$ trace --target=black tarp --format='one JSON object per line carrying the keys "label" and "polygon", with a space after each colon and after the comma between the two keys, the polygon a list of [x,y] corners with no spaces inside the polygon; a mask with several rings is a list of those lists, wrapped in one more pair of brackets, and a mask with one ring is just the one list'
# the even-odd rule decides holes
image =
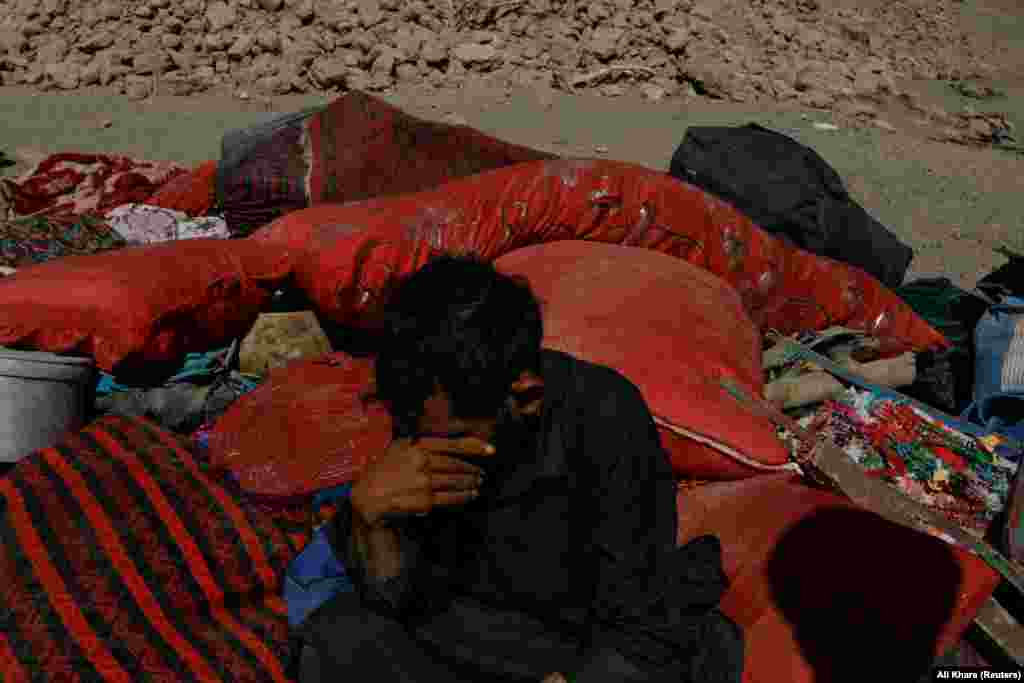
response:
{"label": "black tarp", "polygon": [[787,239],[804,250],[850,264],[866,271],[892,290],[899,286],[913,257],[913,251],[851,198],[837,172],[813,150],[786,136],[753,123],[736,127],[690,127],[674,154],[669,168],[672,176],[708,191],[739,209],[763,229]]}

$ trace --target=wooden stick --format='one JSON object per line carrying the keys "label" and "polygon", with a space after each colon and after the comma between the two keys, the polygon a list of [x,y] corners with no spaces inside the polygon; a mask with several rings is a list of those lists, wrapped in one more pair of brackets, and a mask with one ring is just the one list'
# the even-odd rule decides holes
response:
{"label": "wooden stick", "polygon": [[1002,550],[1013,560],[1019,563],[1024,563],[1024,467],[1019,467],[1013,479],[1006,507],[1005,521],[1001,536]]}
{"label": "wooden stick", "polygon": [[975,616],[974,623],[980,631],[982,636],[993,646],[1009,658],[1018,666],[1024,666],[1024,630],[1016,619],[991,596]]}
{"label": "wooden stick", "polygon": [[654,69],[641,65],[622,65],[606,67],[588,74],[577,76],[571,79],[570,85],[574,88],[584,86],[602,78],[615,72],[622,71],[641,71],[653,75],[657,73]]}
{"label": "wooden stick", "polygon": [[14,217],[15,193],[12,181],[4,178],[0,178],[0,215],[0,220],[9,221]]}
{"label": "wooden stick", "polygon": [[[828,373],[817,371],[794,377],[785,377],[768,383],[765,388],[765,398],[769,401],[782,405],[783,409],[797,408],[831,399],[840,396],[845,390],[845,385]],[[842,363],[851,373],[870,383],[895,388],[907,386],[914,383],[916,376],[916,367],[915,354],[907,353],[894,358],[880,360],[862,364],[851,360]]]}
{"label": "wooden stick", "polygon": [[513,6],[524,4],[527,0],[504,0],[504,1],[492,3],[485,7],[489,10],[497,10],[502,9]]}

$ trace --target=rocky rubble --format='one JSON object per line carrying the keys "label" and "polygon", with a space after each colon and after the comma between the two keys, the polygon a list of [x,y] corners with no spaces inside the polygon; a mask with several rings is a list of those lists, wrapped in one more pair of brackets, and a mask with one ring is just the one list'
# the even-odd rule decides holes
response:
{"label": "rocky rubble", "polygon": [[813,107],[830,108],[840,102],[892,93],[896,79],[905,77],[958,80],[985,75],[991,69],[972,53],[958,29],[956,0],[895,0],[884,3],[848,3],[857,10],[817,0],[401,0],[27,0],[0,0],[0,83],[70,91],[98,86],[113,86],[133,99],[159,94],[186,95],[216,89],[271,95],[299,92],[385,91],[407,83],[452,87],[474,76],[507,84],[545,86],[569,90],[592,89],[611,97],[635,88],[649,99],[692,93],[733,101],[796,100]]}

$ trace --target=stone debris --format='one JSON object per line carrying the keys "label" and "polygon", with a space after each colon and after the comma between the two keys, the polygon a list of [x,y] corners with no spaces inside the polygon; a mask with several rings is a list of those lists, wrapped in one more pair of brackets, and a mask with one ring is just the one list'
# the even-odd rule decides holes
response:
{"label": "stone debris", "polygon": [[[385,92],[404,84],[456,87],[481,74],[507,86],[553,87],[567,91],[590,90],[613,98],[631,92],[650,100],[698,95],[735,102],[791,101],[829,111],[849,101],[895,94],[895,82],[901,78],[938,79],[962,84],[986,76],[987,65],[969,46],[959,26],[960,3],[955,0],[896,0],[871,7],[803,0],[547,0],[104,0],[100,2],[41,2],[37,0],[0,0],[0,83],[64,91],[111,85],[131,98],[243,90],[263,96],[293,93],[341,93],[351,89]],[[989,95],[985,90],[970,90],[970,95]]]}
{"label": "stone debris", "polygon": [[931,137],[936,140],[966,145],[988,145],[1016,147],[1017,139],[1014,134],[1014,125],[1004,114],[994,113],[979,113],[972,111],[967,111],[955,115],[952,126],[947,126]]}
{"label": "stone debris", "polygon": [[982,100],[1004,97],[1005,93],[986,85],[981,85],[969,82],[954,82],[949,85],[962,96],[973,99]]}

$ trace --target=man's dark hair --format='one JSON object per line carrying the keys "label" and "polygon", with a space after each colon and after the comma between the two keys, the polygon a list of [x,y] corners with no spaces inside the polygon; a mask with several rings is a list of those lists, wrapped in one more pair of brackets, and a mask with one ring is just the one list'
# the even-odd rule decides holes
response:
{"label": "man's dark hair", "polygon": [[525,279],[499,273],[492,265],[475,257],[444,255],[435,258],[403,280],[392,292],[383,312],[385,335],[376,360],[376,398],[387,404],[399,436],[412,436],[425,402],[439,384],[451,400],[453,414],[463,419],[495,417],[500,413],[512,384],[524,370],[539,373],[543,329],[540,305]]}

